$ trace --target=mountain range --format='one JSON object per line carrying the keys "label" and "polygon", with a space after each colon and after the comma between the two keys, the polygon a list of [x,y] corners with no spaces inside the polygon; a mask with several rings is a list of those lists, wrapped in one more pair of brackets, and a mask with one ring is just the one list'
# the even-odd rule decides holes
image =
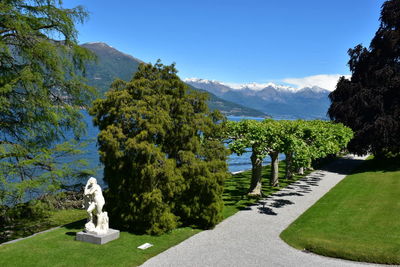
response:
{"label": "mountain range", "polygon": [[[80,45],[90,50],[97,55],[97,61],[87,64],[86,69],[86,77],[88,84],[97,88],[100,92],[101,96],[109,89],[112,82],[117,78],[127,81],[130,81],[137,70],[140,63],[144,62],[132,56],[124,53],[102,42],[92,42]],[[269,117],[267,114],[261,111],[222,99],[204,89],[199,89],[192,85],[189,85],[192,89],[208,93],[210,97],[208,103],[209,108],[212,110],[217,109],[227,116],[239,116],[262,117]]]}
{"label": "mountain range", "polygon": [[[222,82],[193,78],[184,80],[193,90],[197,90],[208,93],[210,97],[208,104],[211,110],[218,109],[226,115],[235,116],[262,117],[272,117],[276,119],[326,119],[326,113],[330,104],[328,97],[329,91],[319,87],[307,87],[299,89],[288,86],[278,85],[273,83],[263,84],[252,83],[244,84],[227,84]],[[138,67],[143,61],[132,56],[124,53],[102,42],[85,43],[81,45],[93,52],[97,55],[97,61],[86,65],[86,77],[89,84],[98,88],[102,96],[108,90],[112,82],[117,78],[128,81],[132,78]]]}
{"label": "mountain range", "polygon": [[197,88],[203,89],[216,95],[216,96],[226,100],[256,109],[269,114],[274,118],[279,119],[326,119],[326,113],[330,104],[328,97],[330,91],[316,86],[298,89],[288,86],[277,85],[273,83],[263,84],[252,83],[248,84],[231,85],[216,81],[195,78],[183,80],[187,83]]}

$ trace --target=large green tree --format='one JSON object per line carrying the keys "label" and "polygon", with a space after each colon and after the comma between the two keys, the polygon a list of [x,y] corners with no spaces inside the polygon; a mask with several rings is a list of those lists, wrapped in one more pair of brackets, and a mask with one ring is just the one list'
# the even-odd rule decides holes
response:
{"label": "large green tree", "polygon": [[77,45],[77,32],[74,25],[85,20],[86,13],[82,7],[63,9],[61,1],[51,0],[5,0],[0,2],[0,202],[9,203],[22,200],[26,192],[38,191],[57,190],[61,184],[59,179],[76,175],[80,172],[75,163],[72,168],[57,161],[58,157],[78,152],[74,145],[60,142],[64,140],[66,132],[73,132],[76,139],[82,134],[85,126],[81,120],[80,108],[85,107],[92,101],[94,90],[86,85],[82,77],[85,61],[94,58],[88,51]]}
{"label": "large green tree", "polygon": [[400,45],[400,0],[391,0],[384,3],[381,10],[380,26],[370,44],[369,49],[359,45],[348,51],[350,58],[348,65],[352,74],[351,79],[341,78],[338,83],[336,90],[330,94],[331,104],[328,113],[333,121],[341,122],[354,130],[355,136],[349,145],[349,150],[358,154],[372,153],[376,155],[384,155],[389,152],[400,153]]}
{"label": "large green tree", "polygon": [[96,100],[91,111],[95,123],[101,131],[98,137],[101,159],[104,164],[104,177],[109,186],[107,197],[108,210],[111,216],[111,222],[121,228],[154,234],[159,234],[174,228],[179,224],[193,224],[205,228],[212,227],[221,220],[223,183],[228,174],[226,162],[227,152],[221,140],[221,125],[216,122],[222,118],[216,113],[210,113],[206,104],[207,95],[191,90],[178,77],[174,65],[165,66],[158,61],[155,65],[141,64],[138,71],[130,82],[115,80],[105,98]]}
{"label": "large green tree", "polygon": [[282,133],[282,128],[279,122],[269,119],[264,121],[244,120],[238,122],[228,121],[225,123],[226,137],[231,152],[240,155],[246,152],[251,152],[252,174],[251,183],[248,192],[249,196],[261,196],[262,180],[262,163],[264,158],[269,155],[271,158],[271,172],[270,183],[273,187],[278,185],[278,157],[282,141],[281,137]]}
{"label": "large green tree", "polygon": [[286,167],[285,174],[285,179],[290,179],[293,177],[294,169],[303,166],[307,165],[308,159],[309,146],[305,143],[304,132],[305,121],[300,120],[292,121],[285,121],[280,121],[284,134],[281,135],[282,143],[280,147],[280,152],[285,154]]}
{"label": "large green tree", "polygon": [[268,153],[264,136],[264,129],[259,121],[252,120],[244,120],[237,122],[231,121],[227,121],[224,127],[226,130],[226,137],[231,152],[240,155],[247,152],[251,152],[252,175],[250,187],[247,193],[251,196],[261,196],[262,178],[261,171],[262,173],[262,164],[263,160],[267,155]]}

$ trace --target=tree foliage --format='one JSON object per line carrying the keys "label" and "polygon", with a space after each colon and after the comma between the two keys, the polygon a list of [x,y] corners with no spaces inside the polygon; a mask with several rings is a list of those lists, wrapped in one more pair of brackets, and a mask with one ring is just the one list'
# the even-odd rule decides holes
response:
{"label": "tree foliage", "polygon": [[252,181],[249,190],[249,195],[261,196],[261,171],[263,159],[268,155],[271,157],[271,169],[270,186],[279,186],[278,171],[278,157],[279,153],[284,153],[286,157],[286,178],[291,178],[294,171],[300,167],[306,167],[310,165],[312,160],[324,157],[330,154],[336,154],[347,145],[353,135],[352,130],[341,124],[336,124],[325,121],[305,121],[301,120],[293,121],[276,121],[268,119],[263,121],[245,120],[237,122],[230,121],[226,122],[226,137],[228,141],[230,150],[239,155],[251,149],[252,175]]}
{"label": "tree foliage", "polygon": [[349,145],[349,150],[358,154],[372,153],[376,155],[383,155],[389,152],[394,153],[400,153],[400,45],[400,2],[396,0],[391,0],[384,3],[381,10],[380,26],[370,44],[369,49],[359,45],[348,51],[350,58],[348,64],[352,74],[351,79],[341,78],[338,83],[335,91],[330,94],[331,104],[328,113],[331,119],[349,126],[355,132],[355,136]]}
{"label": "tree foliage", "polygon": [[59,144],[65,137],[66,132],[72,131],[77,139],[83,133],[84,127],[79,109],[88,105],[92,100],[95,91],[86,85],[82,77],[85,62],[93,58],[92,54],[77,45],[75,23],[83,21],[87,13],[80,7],[69,9],[62,8],[62,1],[50,0],[7,0],[0,2],[0,193],[0,202],[20,201],[26,192],[39,191],[58,188],[60,178],[68,176],[72,177],[78,174],[74,170],[57,162],[57,157],[72,153],[79,153],[75,146],[67,143]]}
{"label": "tree foliage", "polygon": [[104,177],[109,186],[109,191],[107,195],[108,210],[112,217],[111,221],[124,229],[157,234],[173,229],[179,224],[193,224],[205,228],[212,227],[221,220],[223,183],[227,175],[227,167],[226,163],[227,151],[220,140],[221,126],[215,122],[222,118],[216,113],[209,113],[206,103],[206,94],[193,91],[177,77],[174,65],[165,66],[158,61],[155,65],[141,64],[138,71],[130,82],[116,80],[106,95],[106,99],[96,100],[91,111],[95,123],[101,131],[98,137],[101,159],[105,166]]}

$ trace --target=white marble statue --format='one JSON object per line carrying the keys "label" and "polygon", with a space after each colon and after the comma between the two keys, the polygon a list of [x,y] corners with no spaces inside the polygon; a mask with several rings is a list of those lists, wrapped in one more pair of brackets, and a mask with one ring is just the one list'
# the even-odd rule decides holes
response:
{"label": "white marble statue", "polygon": [[101,235],[99,234],[105,234],[109,229],[109,223],[108,216],[107,212],[103,212],[102,210],[105,203],[104,196],[103,198],[101,187],[97,183],[96,178],[92,177],[87,181],[84,192],[84,205],[89,217],[87,222],[85,225],[85,232]]}

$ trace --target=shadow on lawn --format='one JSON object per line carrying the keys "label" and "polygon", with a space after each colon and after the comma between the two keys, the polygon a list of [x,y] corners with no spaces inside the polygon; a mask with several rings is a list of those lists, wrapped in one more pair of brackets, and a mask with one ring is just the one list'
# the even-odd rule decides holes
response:
{"label": "shadow on lawn", "polygon": [[84,219],[71,223],[64,225],[63,228],[70,229],[82,229],[84,226],[86,222],[86,219]]}
{"label": "shadow on lawn", "polygon": [[67,232],[64,234],[71,236],[76,236],[78,232],[78,231],[74,232]]}
{"label": "shadow on lawn", "polygon": [[365,164],[359,167],[357,171],[360,172],[383,172],[383,173],[387,172],[391,172],[400,171],[400,156],[397,156],[397,157],[385,159],[380,158],[373,158],[368,160],[368,164]]}
{"label": "shadow on lawn", "polygon": [[63,228],[65,228],[69,230],[76,230],[74,231],[69,231],[64,234],[71,236],[76,236],[76,234],[84,229],[84,226],[86,222],[86,219],[83,219],[78,221],[64,225]]}
{"label": "shadow on lawn", "polygon": [[331,163],[321,167],[320,170],[327,171],[343,175],[348,175],[352,173],[357,172],[359,171],[360,167],[357,167],[365,160],[359,159],[355,159],[344,157],[336,160]]}

